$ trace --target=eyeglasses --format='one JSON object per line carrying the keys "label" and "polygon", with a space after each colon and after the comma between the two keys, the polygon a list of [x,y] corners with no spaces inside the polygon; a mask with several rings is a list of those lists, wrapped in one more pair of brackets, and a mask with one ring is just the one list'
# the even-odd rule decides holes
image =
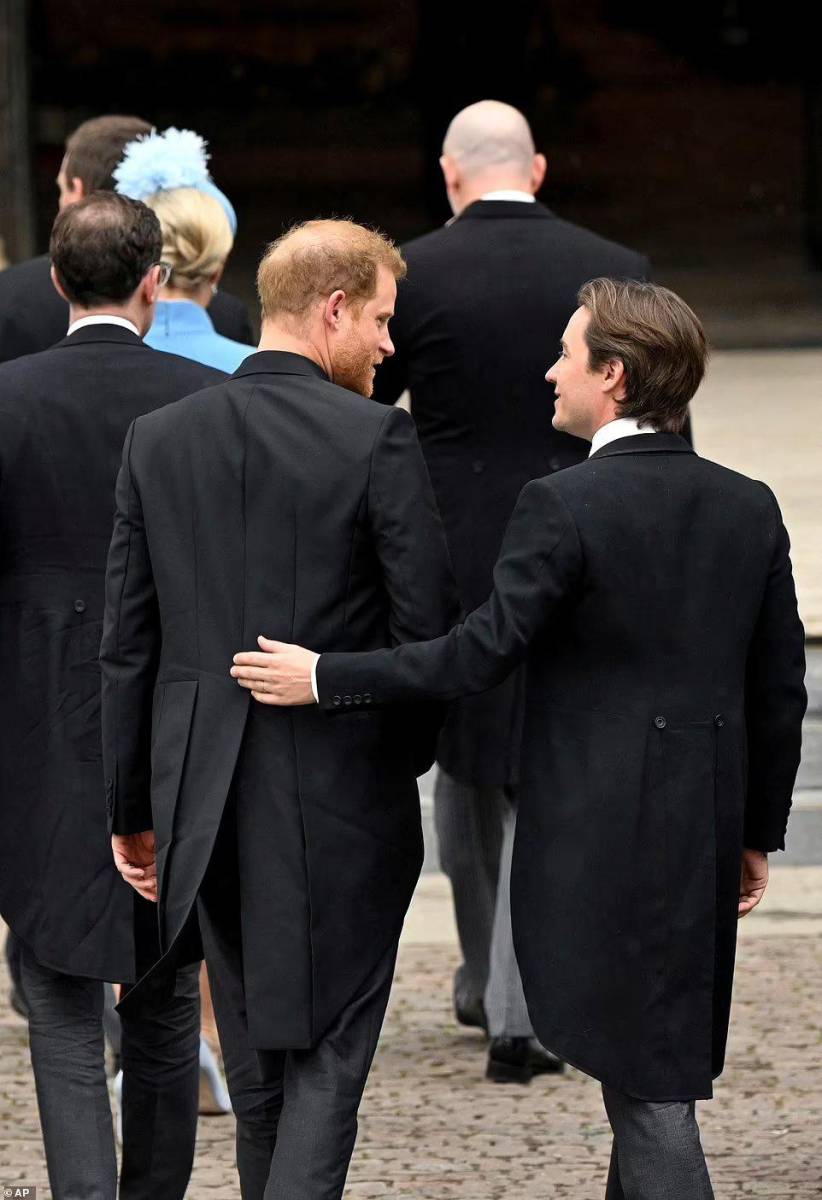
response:
{"label": "eyeglasses", "polygon": [[161,261],[151,265],[159,268],[158,281],[158,286],[163,287],[167,284],[171,276],[173,269],[172,265]]}

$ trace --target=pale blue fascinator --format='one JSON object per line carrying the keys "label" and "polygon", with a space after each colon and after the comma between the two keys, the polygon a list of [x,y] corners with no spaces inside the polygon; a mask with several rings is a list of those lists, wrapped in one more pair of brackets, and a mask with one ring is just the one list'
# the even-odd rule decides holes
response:
{"label": "pale blue fascinator", "polygon": [[211,178],[208,171],[208,152],[205,140],[195,132],[171,127],[160,134],[155,130],[128,143],[122,160],[113,173],[117,193],[136,200],[144,200],[160,191],[181,188],[193,188],[213,197],[220,203],[227,216],[233,234],[237,234],[237,218],[232,204]]}

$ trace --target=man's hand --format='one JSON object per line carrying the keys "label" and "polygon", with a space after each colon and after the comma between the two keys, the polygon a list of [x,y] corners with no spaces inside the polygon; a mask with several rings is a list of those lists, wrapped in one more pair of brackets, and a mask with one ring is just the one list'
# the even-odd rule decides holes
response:
{"label": "man's hand", "polygon": [[740,895],[737,917],[741,918],[747,915],[758,905],[766,889],[769,875],[767,854],[757,850],[749,849],[743,849],[741,870]]}
{"label": "man's hand", "polygon": [[268,705],[292,706],[316,703],[311,685],[312,671],[319,655],[300,646],[270,640],[260,635],[258,642],[261,652],[243,652],[235,655],[230,673],[242,687],[250,690],[255,700]]}
{"label": "man's hand", "polygon": [[141,896],[153,902],[157,902],[157,889],[155,843],[155,837],[153,829],[130,835],[112,835],[111,842],[115,865],[121,875]]}

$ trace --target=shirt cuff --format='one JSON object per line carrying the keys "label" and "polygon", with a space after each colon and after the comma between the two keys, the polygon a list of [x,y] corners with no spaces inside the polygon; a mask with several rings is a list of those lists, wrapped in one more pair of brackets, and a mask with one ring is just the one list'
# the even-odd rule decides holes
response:
{"label": "shirt cuff", "polygon": [[311,673],[311,688],[315,703],[319,704],[319,698],[317,680],[317,668],[320,656],[321,655],[317,655],[312,666]]}

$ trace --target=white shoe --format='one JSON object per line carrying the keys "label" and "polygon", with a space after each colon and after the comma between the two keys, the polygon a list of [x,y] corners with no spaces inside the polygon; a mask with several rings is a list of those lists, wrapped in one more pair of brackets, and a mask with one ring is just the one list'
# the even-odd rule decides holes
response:
{"label": "white shoe", "polygon": [[204,1115],[222,1115],[232,1111],[231,1101],[226,1086],[224,1076],[215,1056],[207,1041],[201,1035],[199,1050],[200,1077],[199,1092],[199,1114]]}

